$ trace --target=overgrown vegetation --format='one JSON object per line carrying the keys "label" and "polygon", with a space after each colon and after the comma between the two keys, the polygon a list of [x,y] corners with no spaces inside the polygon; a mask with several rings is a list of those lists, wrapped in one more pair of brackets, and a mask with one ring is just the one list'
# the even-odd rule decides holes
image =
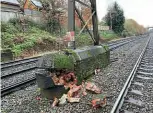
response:
{"label": "overgrown vegetation", "polygon": [[38,26],[34,26],[33,24],[29,24],[30,26],[29,25],[25,33],[21,32],[22,31],[21,29],[22,27],[17,23],[13,20],[12,22],[12,20],[7,23],[2,22],[1,25],[1,33],[2,45],[2,49],[6,49],[10,48],[14,53],[16,57],[17,56],[21,55],[21,54],[24,50],[29,49],[35,46],[35,45],[39,45],[39,44],[43,43],[44,40],[50,41],[54,41],[55,39],[55,37],[51,36],[51,34],[50,33],[40,29]]}
{"label": "overgrown vegetation", "polygon": [[[1,35],[2,49],[11,49],[14,53],[16,57],[21,55],[24,51],[31,49],[32,49],[37,46],[44,45],[45,48],[48,48],[45,43],[51,42],[50,45],[48,46],[52,46],[51,44],[52,44],[58,40],[55,39],[60,38],[67,34],[65,33],[68,31],[64,28],[62,28],[64,25],[66,18],[65,18],[61,21],[59,16],[63,15],[64,14],[66,10],[67,2],[66,2],[62,0],[50,0],[52,1],[45,0],[41,0],[44,9],[46,13],[44,15],[43,20],[42,18],[43,22],[36,22],[25,18],[23,19],[12,19],[8,22],[7,23],[3,22],[1,22]],[[105,21],[100,22],[99,24],[103,26],[112,26],[112,31],[103,31],[99,32],[100,34],[100,38],[103,40],[107,41],[121,37],[125,37],[127,36],[143,34],[145,31],[144,27],[140,25],[135,21],[131,19],[125,21],[124,14],[124,12],[116,2],[112,5],[112,6],[108,8],[108,12],[105,17]],[[79,34],[80,29],[78,25],[76,27],[75,35],[76,47],[81,47],[89,45],[93,45],[93,42],[91,38],[88,33],[84,30],[82,34],[79,36],[76,35]],[[83,15],[87,16],[88,18],[90,11],[91,10],[82,8],[81,7]],[[89,22],[90,24],[93,22]],[[25,24],[26,26],[22,25]],[[19,0],[22,1],[24,0]]]}
{"label": "overgrown vegetation", "polygon": [[128,31],[129,34],[131,35],[132,34],[137,35],[144,34],[142,33],[146,32],[146,30],[143,26],[138,24],[135,20],[131,19],[127,19],[125,22],[124,26],[126,31]]}
{"label": "overgrown vegetation", "polygon": [[117,2],[114,2],[111,7],[108,8],[108,11],[105,17],[105,22],[106,22],[108,26],[110,26],[113,31],[117,34],[120,34],[121,36],[121,34],[124,29],[124,23],[125,21],[124,12],[120,6],[119,6]]}
{"label": "overgrown vegetation", "polygon": [[[103,19],[102,23],[100,24],[105,25],[111,26],[110,27],[110,29],[113,30],[116,35],[112,34],[115,35],[112,37],[114,37],[118,35],[118,36],[123,37],[135,35],[140,35],[144,33],[145,31],[146,33],[146,29],[143,26],[138,24],[135,20],[131,19],[126,19],[125,21],[124,13],[123,9],[119,6],[117,2],[112,3],[114,4],[110,4],[110,7],[109,5],[107,13]],[[108,36],[104,35],[106,33],[102,34],[103,37],[107,37]],[[113,35],[109,33],[108,37],[112,38],[111,37],[110,35]]]}
{"label": "overgrown vegetation", "polygon": [[[26,19],[25,22],[28,26],[27,25],[24,29],[23,27],[20,23],[19,19],[11,19],[10,21],[6,23],[7,22],[1,22],[1,29],[2,49],[11,49],[15,56],[16,57],[20,56],[25,50],[31,49],[35,47],[35,46],[39,46],[44,44],[45,47],[46,42],[52,42],[49,44],[52,44],[56,42],[56,38],[59,37],[54,33],[50,33],[46,31],[45,25],[36,23],[36,22]],[[85,46],[88,45],[92,45],[93,43],[92,39],[90,37],[87,33],[84,33],[74,39],[76,39],[76,46],[79,47]],[[65,35],[66,34],[66,30],[64,29],[60,31],[61,35]],[[53,50],[55,47],[54,45],[50,45],[50,46],[54,46]],[[55,33],[57,34],[59,35],[59,33]],[[47,46],[46,48],[48,48]]]}
{"label": "overgrown vegetation", "polygon": [[89,45],[93,45],[93,42],[91,38],[88,33],[84,33],[79,36],[75,38],[76,43],[76,47],[81,47]]}
{"label": "overgrown vegetation", "polygon": [[53,60],[55,68],[60,69],[64,69],[62,68],[69,69],[73,70],[74,69],[73,58],[70,56],[68,56],[63,54],[57,53],[59,54],[54,54],[54,59]]}
{"label": "overgrown vegetation", "polygon": [[99,35],[103,38],[102,39],[106,40],[104,39],[108,40],[109,39],[110,40],[118,38],[119,36],[112,31],[103,31],[99,33],[101,34]]}

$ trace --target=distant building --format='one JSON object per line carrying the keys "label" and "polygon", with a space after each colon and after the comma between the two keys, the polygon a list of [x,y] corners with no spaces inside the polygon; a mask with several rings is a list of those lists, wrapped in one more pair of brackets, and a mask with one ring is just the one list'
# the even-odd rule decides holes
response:
{"label": "distant building", "polygon": [[[101,31],[109,31],[109,29],[110,31],[109,26],[106,26],[98,25],[98,30]],[[93,30],[93,26],[90,26],[89,29],[90,30],[92,31]]]}
{"label": "distant building", "polygon": [[43,8],[42,3],[38,0],[25,0],[23,7],[24,13],[24,18],[27,18],[32,20],[36,22],[43,22],[44,18],[45,18],[42,12],[44,12],[42,10]]}
{"label": "distant building", "polygon": [[42,13],[40,11],[43,7],[41,3],[41,2],[34,0],[25,0],[24,7],[24,14],[27,15],[38,15],[38,16]]}
{"label": "distant building", "polygon": [[8,21],[12,18],[17,18],[21,15],[19,14],[22,14],[22,11],[20,9],[20,5],[18,1],[16,0],[0,0],[1,4],[1,16],[0,14],[1,18],[1,21]]}

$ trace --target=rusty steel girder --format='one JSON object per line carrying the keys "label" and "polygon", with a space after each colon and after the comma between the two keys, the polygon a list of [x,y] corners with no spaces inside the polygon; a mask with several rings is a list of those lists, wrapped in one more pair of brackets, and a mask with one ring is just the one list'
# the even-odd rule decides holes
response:
{"label": "rusty steel girder", "polygon": [[[98,26],[97,12],[96,9],[96,0],[89,0],[90,4],[89,6],[88,4],[81,2],[83,1],[77,0],[68,0],[68,30],[69,32],[74,31],[75,31],[75,12],[76,12],[79,18],[84,26],[80,32],[79,34],[81,34],[84,28],[85,29],[86,27],[87,32],[88,32],[94,43],[94,45],[99,45],[99,41]],[[88,22],[89,21],[85,22],[79,11],[75,5],[76,2],[80,3],[80,4],[85,6],[91,9],[91,14],[92,12],[91,16],[93,29],[93,32],[92,32],[89,30],[87,24]],[[74,50],[75,48],[75,40],[74,42]],[[90,18],[89,19],[90,21]]]}

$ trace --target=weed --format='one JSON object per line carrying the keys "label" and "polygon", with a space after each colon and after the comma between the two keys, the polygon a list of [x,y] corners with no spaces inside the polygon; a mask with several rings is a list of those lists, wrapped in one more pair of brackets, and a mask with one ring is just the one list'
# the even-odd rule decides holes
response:
{"label": "weed", "polygon": [[82,33],[84,34],[82,34],[78,37],[75,38],[77,48],[78,47],[79,47],[91,45],[93,44],[93,42],[91,38],[88,34]]}

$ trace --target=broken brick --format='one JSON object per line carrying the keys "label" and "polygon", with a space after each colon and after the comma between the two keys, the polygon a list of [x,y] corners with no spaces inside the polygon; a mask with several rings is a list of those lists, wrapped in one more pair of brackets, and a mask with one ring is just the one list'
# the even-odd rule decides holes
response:
{"label": "broken brick", "polygon": [[94,92],[98,94],[101,93],[101,89],[97,87],[94,83],[88,82],[84,85],[86,85],[86,89],[90,91]]}
{"label": "broken brick", "polygon": [[92,105],[94,108],[103,107],[106,105],[106,96],[102,94],[96,94],[98,95],[94,95],[92,102],[91,100]]}
{"label": "broken brick", "polygon": [[79,90],[81,90],[81,86],[71,85],[70,86],[70,90],[68,92],[68,98],[71,97],[78,97],[79,96],[78,93],[79,95]]}
{"label": "broken brick", "polygon": [[55,85],[58,85],[59,81],[59,77],[58,79],[56,75],[55,74],[52,78],[53,81]]}
{"label": "broken brick", "polygon": [[52,102],[52,107],[58,106],[57,105],[59,101],[55,96],[53,103]]}
{"label": "broken brick", "polygon": [[83,96],[86,96],[87,94],[85,84],[84,80],[82,83],[82,92]]}
{"label": "broken brick", "polygon": [[63,104],[67,103],[67,96],[68,95],[64,94],[63,95],[59,100],[59,105],[63,105]]}
{"label": "broken brick", "polygon": [[92,103],[92,105],[94,108],[103,107],[106,105],[106,98],[102,99],[98,98],[97,99],[93,99],[91,103]]}
{"label": "broken brick", "polygon": [[68,98],[68,101],[72,103],[76,102],[80,102],[80,98]]}

